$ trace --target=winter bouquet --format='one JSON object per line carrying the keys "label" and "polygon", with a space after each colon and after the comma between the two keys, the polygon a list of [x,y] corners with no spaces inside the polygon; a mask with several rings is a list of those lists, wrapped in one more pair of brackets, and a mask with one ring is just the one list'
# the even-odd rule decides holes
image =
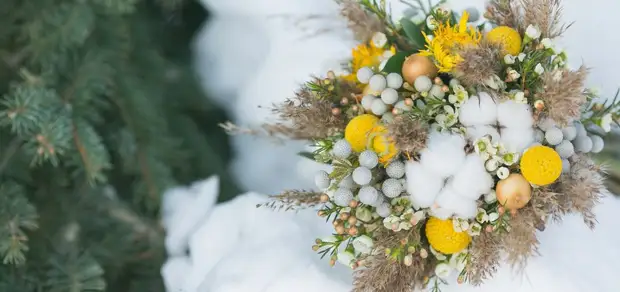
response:
{"label": "winter bouquet", "polygon": [[295,97],[273,108],[281,121],[263,126],[268,133],[312,142],[313,152],[302,155],[329,166],[331,170],[317,173],[315,180],[317,191],[290,190],[274,196],[268,207],[290,209],[318,207],[318,215],[333,224],[333,234],[316,240],[312,248],[333,265],[339,262],[355,270],[354,291],[409,291],[428,288],[438,291],[440,284],[456,279],[458,283],[478,285],[492,276],[500,263],[508,263],[519,271],[538,250],[537,232],[569,213],[579,213],[590,228],[595,226],[594,206],[605,192],[602,169],[587,154],[602,151],[604,136],[620,116],[620,105],[616,100],[602,103],[595,92],[584,87],[588,69],[568,67],[566,53],[556,47],[554,41],[567,27],[560,23],[561,8],[558,0],[491,0],[481,20],[476,10],[451,11],[442,5],[425,8],[419,0],[409,3],[417,12],[398,21],[392,19],[383,0],[340,0],[343,14],[360,43],[341,72],[327,72],[325,76],[314,78],[299,89]]}

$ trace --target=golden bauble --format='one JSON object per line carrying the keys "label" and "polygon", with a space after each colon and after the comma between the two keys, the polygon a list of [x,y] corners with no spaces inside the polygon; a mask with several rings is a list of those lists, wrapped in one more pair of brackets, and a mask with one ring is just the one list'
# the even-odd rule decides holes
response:
{"label": "golden bauble", "polygon": [[515,210],[523,208],[530,201],[532,193],[532,188],[529,182],[520,174],[513,173],[505,179],[498,182],[496,189],[496,193],[499,204],[504,206],[507,210]]}
{"label": "golden bauble", "polygon": [[406,58],[403,64],[402,71],[403,77],[409,84],[413,85],[416,79],[420,76],[425,75],[432,79],[438,75],[438,69],[433,62],[429,57],[422,56],[418,54],[413,54]]}

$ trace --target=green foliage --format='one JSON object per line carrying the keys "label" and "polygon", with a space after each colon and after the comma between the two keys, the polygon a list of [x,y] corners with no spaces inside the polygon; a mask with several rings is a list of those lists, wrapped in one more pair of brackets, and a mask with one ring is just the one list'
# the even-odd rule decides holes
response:
{"label": "green foliage", "polygon": [[226,135],[216,126],[227,118],[203,96],[190,64],[189,40],[205,17],[199,3],[180,0],[2,0],[0,4],[0,258],[0,291],[32,292],[39,291],[164,291],[158,271],[164,258],[162,230],[158,222],[161,196],[167,188],[217,174],[221,179],[223,200],[239,192],[225,167],[230,156]]}

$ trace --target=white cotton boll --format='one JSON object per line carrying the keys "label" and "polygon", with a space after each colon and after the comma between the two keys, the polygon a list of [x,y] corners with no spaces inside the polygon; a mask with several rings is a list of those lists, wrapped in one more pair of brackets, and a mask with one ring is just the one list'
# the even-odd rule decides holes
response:
{"label": "white cotton boll", "polygon": [[382,190],[383,194],[389,198],[393,198],[397,197],[401,194],[403,190],[402,185],[397,179],[390,178],[390,179],[385,180],[382,185]]}
{"label": "white cotton boll", "polygon": [[579,122],[575,122],[574,125],[574,126],[576,129],[576,137],[575,139],[579,137],[586,136],[587,136],[587,132],[583,124]]}
{"label": "white cotton boll", "polygon": [[390,216],[391,214],[391,208],[390,204],[384,202],[376,207],[376,211],[378,215],[384,218]]}
{"label": "white cotton boll", "polygon": [[368,168],[361,166],[355,169],[352,174],[353,181],[359,185],[365,185],[369,184],[372,178],[372,173]]}
{"label": "white cotton boll", "polygon": [[399,89],[403,84],[403,79],[401,75],[397,73],[391,73],[386,76],[387,81],[387,86],[394,89]]}
{"label": "white cotton boll", "polygon": [[577,136],[577,128],[574,126],[568,126],[564,128],[563,127],[562,132],[565,140],[573,141]]}
{"label": "white cotton boll", "polygon": [[339,206],[343,207],[347,207],[351,201],[352,201],[354,196],[352,191],[349,189],[343,188],[339,188],[334,194],[334,202]]}
{"label": "white cotton boll", "polygon": [[329,174],[325,171],[322,170],[316,173],[314,180],[315,178],[315,185],[321,190],[327,189],[330,185],[330,181]]}
{"label": "white cotton boll", "polygon": [[534,130],[535,134],[535,142],[541,143],[544,142],[545,136],[545,132],[539,129],[536,129]]}
{"label": "white cotton boll", "polygon": [[405,163],[401,161],[392,161],[386,168],[386,172],[389,177],[394,178],[401,178],[405,173]]}
{"label": "white cotton boll", "polygon": [[374,100],[371,106],[371,110],[373,114],[377,115],[381,115],[385,113],[386,112],[388,108],[386,104],[380,98],[379,100],[378,98]]}
{"label": "white cotton boll", "polygon": [[549,145],[557,145],[561,143],[563,139],[563,134],[561,130],[559,128],[555,127],[551,127],[546,130],[545,137],[545,139]]}
{"label": "white cotton boll", "polygon": [[600,136],[596,135],[593,135],[589,137],[592,141],[593,145],[591,151],[593,153],[598,153],[602,151],[604,147],[604,141]]}
{"label": "white cotton boll", "polygon": [[424,167],[419,162],[409,161],[406,164],[406,191],[410,196],[413,203],[422,208],[427,208],[432,206],[438,193],[440,192],[444,182],[442,178],[424,169]]}
{"label": "white cotton boll", "polygon": [[371,69],[367,67],[363,67],[358,70],[356,75],[359,82],[363,84],[368,84],[370,80],[374,73]]}
{"label": "white cotton boll", "polygon": [[534,133],[533,128],[506,128],[502,130],[501,137],[501,142],[509,152],[513,152],[520,153],[535,142],[534,139]]}
{"label": "white cotton boll", "polygon": [[426,92],[431,90],[433,84],[431,80],[428,76],[422,75],[415,79],[413,86],[419,92]]}
{"label": "white cotton boll", "polygon": [[591,151],[593,146],[593,142],[591,138],[587,136],[579,136],[572,142],[574,143],[574,147],[577,152],[587,153]]}
{"label": "white cotton boll", "polygon": [[476,201],[472,200],[467,200],[462,203],[454,210],[456,217],[463,219],[471,219],[475,218],[478,212],[478,206]]}
{"label": "white cotton boll", "polygon": [[432,206],[430,210],[430,215],[432,215],[432,216],[442,220],[446,220],[453,216],[454,215],[454,211],[440,207],[436,207]]}
{"label": "white cotton boll", "polygon": [[383,201],[378,201],[379,197],[379,192],[374,187],[370,186],[363,186],[359,191],[358,196],[361,203],[372,206],[376,206],[377,201],[378,202],[382,202]]}
{"label": "white cotton boll", "polygon": [[571,170],[570,163],[567,159],[562,159],[562,174],[570,174],[570,168]]}
{"label": "white cotton boll", "polygon": [[488,125],[495,124],[497,119],[497,105],[495,100],[489,95],[485,93],[480,93],[479,96],[472,96],[463,104],[459,110],[459,120],[463,125],[467,126]]}
{"label": "white cotton boll", "polygon": [[362,152],[361,152],[358,159],[360,165],[369,169],[372,169],[377,166],[378,162],[378,157],[377,155],[374,151],[366,150]]}
{"label": "white cotton boll", "polygon": [[379,92],[383,91],[386,87],[387,86],[387,82],[384,76],[382,75],[376,74],[378,75],[373,75],[369,80],[369,85],[371,90]]}
{"label": "white cotton boll", "polygon": [[538,126],[542,131],[546,131],[545,132],[554,127],[556,127],[557,124],[556,123],[553,119],[549,118],[544,118],[539,121]]}
{"label": "white cotton boll", "polygon": [[573,144],[569,141],[568,140],[564,140],[559,144],[555,147],[556,152],[560,155],[560,157],[565,159],[571,157],[575,152]]}
{"label": "white cotton boll", "polygon": [[438,175],[445,178],[455,173],[465,160],[465,153],[464,148],[466,143],[462,136],[456,134],[433,132],[429,135],[427,148],[421,151],[421,163],[423,164],[425,169],[429,170]]}
{"label": "white cotton boll", "polygon": [[477,214],[478,210],[476,200],[474,200],[462,197],[452,186],[446,186],[440,193],[437,197],[436,202],[441,209],[450,210],[460,218],[467,219],[474,218]]}
{"label": "white cotton boll", "polygon": [[372,95],[366,95],[362,98],[361,103],[362,107],[366,110],[371,110],[373,102],[378,98]]}
{"label": "white cotton boll", "polygon": [[491,141],[494,142],[500,141],[500,135],[496,127],[487,125],[478,125],[480,126],[467,127],[467,138],[472,141],[474,141],[485,136],[489,136],[491,137]]}
{"label": "white cotton boll", "polygon": [[469,154],[466,158],[463,164],[456,173],[449,184],[459,195],[471,200],[476,200],[483,194],[487,193],[492,189],[494,182],[492,176],[486,171],[484,162],[478,154]]}
{"label": "white cotton boll", "polygon": [[497,115],[499,124],[504,127],[511,128],[517,128],[521,129],[526,128],[531,128],[534,122],[533,120],[531,108],[529,104],[518,103],[512,100],[507,100],[500,103],[497,108]]}
{"label": "white cotton boll", "polygon": [[381,100],[386,104],[393,104],[397,102],[399,97],[398,94],[398,93],[395,89],[391,88],[386,88],[381,94]]}

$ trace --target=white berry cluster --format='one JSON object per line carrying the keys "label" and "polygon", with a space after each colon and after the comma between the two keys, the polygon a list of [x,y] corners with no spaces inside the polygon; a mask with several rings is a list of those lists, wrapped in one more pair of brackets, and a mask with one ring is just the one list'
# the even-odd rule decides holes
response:
{"label": "white berry cluster", "polygon": [[[315,176],[315,184],[317,188],[325,192],[333,201],[337,205],[343,207],[347,207],[354,199],[369,207],[374,207],[377,214],[382,217],[388,217],[392,212],[392,207],[389,200],[400,196],[405,190],[404,186],[405,162],[398,160],[393,161],[384,168],[378,167],[379,163],[379,158],[375,152],[367,150],[362,152],[356,157],[359,166],[353,168],[351,174],[347,176],[339,182],[330,178],[330,174],[325,171],[319,171]],[[347,159],[351,156],[352,152],[350,144],[345,140],[340,140],[333,144],[332,155],[336,158]]]}
{"label": "white berry cluster", "polygon": [[604,144],[602,137],[592,134],[589,135],[583,124],[579,122],[575,122],[563,127],[558,126],[554,120],[549,118],[544,118],[539,121],[535,134],[536,142],[554,147],[562,159],[563,165],[563,173],[570,173],[570,167],[569,158],[577,153],[597,153],[603,150]]}
{"label": "white berry cluster", "polygon": [[467,219],[475,218],[477,211],[477,199],[491,191],[494,181],[485,168],[483,159],[477,154],[466,154],[464,149],[467,142],[461,135],[435,131],[430,134],[427,144],[427,148],[421,151],[420,161],[408,161],[406,166],[407,190],[411,198],[411,202],[415,208],[430,208],[432,215],[442,219],[447,219],[454,215],[460,218]]}
{"label": "white berry cluster", "polygon": [[370,94],[364,96],[361,101],[361,104],[364,109],[378,116],[381,116],[383,120],[388,122],[392,120],[396,111],[406,111],[411,110],[412,104],[407,104],[406,100],[399,95],[398,90],[404,85],[403,77],[397,73],[390,73],[385,76],[380,73],[375,74],[372,69],[368,67],[364,67],[357,71],[357,79],[363,84],[367,84],[372,92],[380,94],[378,96]]}

